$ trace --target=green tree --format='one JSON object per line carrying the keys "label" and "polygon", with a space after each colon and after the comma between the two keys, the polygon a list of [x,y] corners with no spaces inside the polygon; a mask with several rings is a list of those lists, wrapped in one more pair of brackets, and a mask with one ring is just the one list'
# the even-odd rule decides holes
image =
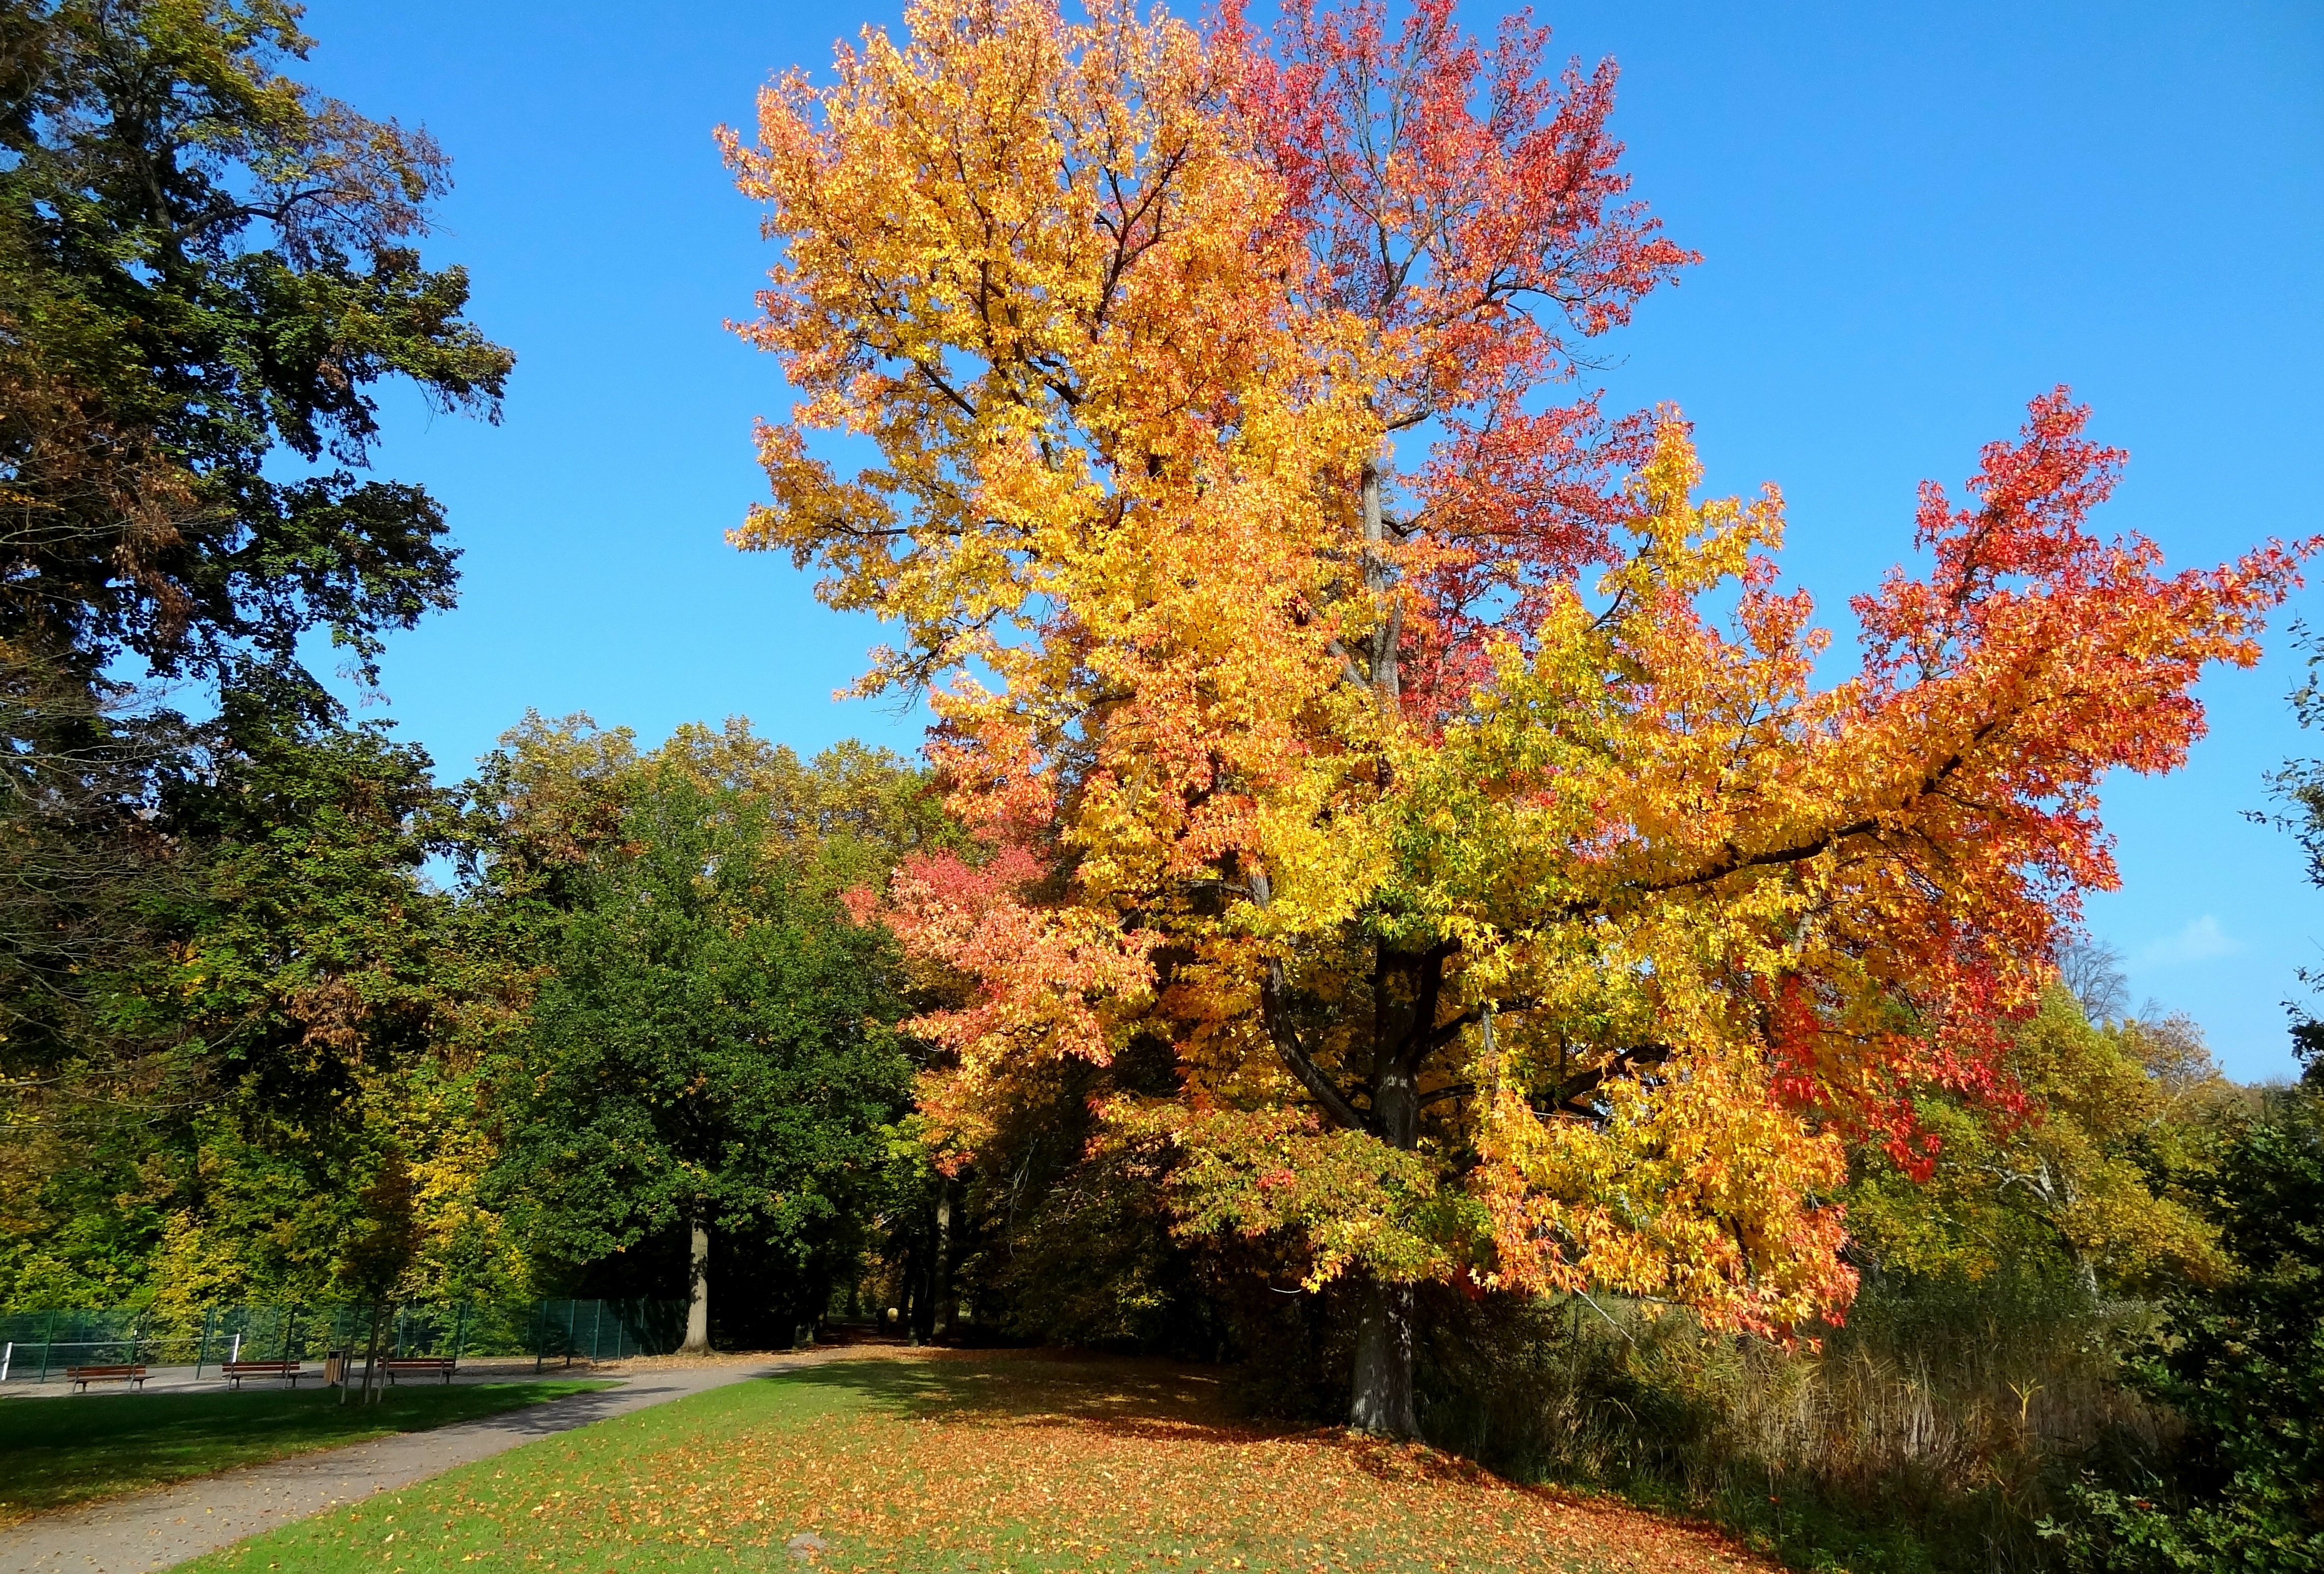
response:
{"label": "green tree", "polygon": [[2169,1298],[2164,1329],[2133,1367],[2134,1382],[2183,1417],[2186,1430],[2163,1459],[2116,1459],[2085,1481],[2078,1496],[2085,1517],[2078,1525],[2054,1527],[2084,1567],[2157,1574],[2232,1569],[2258,1574],[2309,1574],[2324,1568],[2324,1082],[2312,1069],[2306,1084],[2276,1096],[2227,1153],[2203,1199],[2235,1270],[2217,1289],[2190,1287]]}
{"label": "green tree", "polygon": [[483,890],[508,911],[514,949],[537,945],[545,966],[522,1050],[510,1065],[502,1180],[517,1225],[540,1255],[569,1273],[682,1231],[688,1238],[689,1343],[707,1340],[709,1255],[714,1236],[765,1261],[783,1303],[777,1327],[788,1330],[819,1311],[829,1284],[893,1186],[892,1129],[908,1107],[912,1066],[891,1027],[904,1009],[888,936],[849,917],[843,894],[885,866],[897,847],[936,832],[915,773],[876,753],[847,745],[806,765],[732,722],[723,732],[685,727],[662,750],[640,757],[626,734],[532,718],[488,766],[479,795],[491,822]]}
{"label": "green tree", "polygon": [[1926,1129],[1940,1141],[1925,1180],[1875,1144],[1858,1150],[1848,1211],[1858,1254],[1875,1267],[1925,1276],[1980,1278],[1998,1268],[2057,1266],[2070,1273],[2092,1302],[2105,1291],[2151,1291],[2185,1282],[2212,1282],[2225,1271],[2215,1228],[2195,1208],[2190,1188],[2203,1171],[2222,1118],[2236,1104],[2236,1091],[2218,1075],[2195,1024],[2181,1016],[2094,1023],[2068,988],[2049,990],[2036,1013],[2015,1027],[2004,1064],[2025,1106],[2022,1116],[1976,1109],[1933,1093],[1919,1100]]}
{"label": "green tree", "polygon": [[10,536],[5,636],[66,655],[89,682],[124,652],[162,674],[228,678],[250,663],[301,677],[298,642],[318,627],[368,666],[383,632],[450,603],[455,571],[438,507],[418,487],[358,477],[378,431],[373,385],[401,376],[443,407],[493,413],[513,358],[464,321],[466,272],[425,267],[413,243],[429,230],[427,205],[447,187],[447,161],[427,134],[365,117],[281,73],[312,47],[284,0],[36,0],[11,6],[0,134],[0,224],[10,241],[1,301],[21,338],[11,348],[50,381],[79,390],[84,417],[167,468],[168,516],[145,519],[78,484],[53,483],[22,437],[11,450],[10,485],[26,522]]}
{"label": "green tree", "polygon": [[[2324,1022],[2295,1004],[2291,1035],[2307,1072],[2298,1087],[2270,1093],[2226,1148],[2199,1192],[2201,1210],[2217,1229],[2230,1271],[2216,1287],[2187,1286],[2169,1298],[2163,1329],[2132,1367],[2135,1383],[2172,1407],[2185,1421],[2185,1434],[2160,1458],[2132,1450],[2096,1461],[2078,1492],[2079,1518],[2051,1526],[2079,1566],[2143,1574],[2227,1569],[2258,1574],[2310,1574],[2324,1568]],[[2324,886],[2324,761],[2289,761],[2272,781],[2284,814],[2268,818],[2300,841],[2311,882]],[[2324,721],[2324,638],[2301,625],[2295,642],[2308,653],[2309,676],[2290,698],[2303,728]]]}
{"label": "green tree", "polygon": [[424,879],[424,863],[449,847],[455,799],[434,783],[425,751],[394,742],[383,726],[314,725],[231,697],[221,732],[234,741],[164,790],[167,821],[202,852],[148,920],[156,941],[139,965],[101,979],[95,1004],[111,1032],[158,1048],[171,1074],[135,1123],[101,1129],[76,1147],[61,1142],[22,1181],[9,1293],[18,1301],[262,1294],[339,1299],[379,1293],[383,1219],[365,1200],[391,1195],[382,1177],[408,1170],[421,1203],[411,1227],[419,1271],[437,1289],[472,1289],[498,1276],[490,1259],[494,1222],[474,1208],[482,1113],[475,1055],[462,1053],[493,972],[472,963],[454,900]]}
{"label": "green tree", "polygon": [[224,721],[195,730],[135,687],[144,678],[189,681],[326,723],[339,712],[302,660],[302,642],[321,632],[370,678],[385,634],[450,604],[456,575],[439,507],[421,488],[364,476],[378,431],[374,388],[400,378],[440,407],[493,416],[512,357],[465,320],[466,273],[425,265],[417,248],[448,177],[446,158],[426,134],[367,117],[285,74],[312,45],[286,0],[14,0],[0,10],[0,1073],[10,1079],[13,1123],[88,1121],[152,1090],[137,1078],[147,1044],[110,1041],[90,1015],[89,986],[156,939],[143,921],[167,874],[200,847],[156,815],[167,778],[196,768]]}

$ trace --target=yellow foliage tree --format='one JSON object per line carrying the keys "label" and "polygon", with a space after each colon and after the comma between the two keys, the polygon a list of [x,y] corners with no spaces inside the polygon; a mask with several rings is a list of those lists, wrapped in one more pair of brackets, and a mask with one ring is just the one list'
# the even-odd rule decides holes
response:
{"label": "yellow foliage tree", "polygon": [[[972,1162],[1010,1086],[1067,1057],[1102,1067],[1135,1043],[1167,1044],[1179,1070],[1173,1096],[1105,1099],[1104,1119],[1174,1143],[1183,1225],[1302,1242],[1312,1285],[1350,1274],[1360,1288],[1353,1421],[1411,1431],[1411,1285],[1430,1277],[1523,1292],[1602,1285],[1692,1306],[1719,1327],[1775,1332],[1844,1304],[1843,1138],[1870,1134],[1923,1165],[1914,1088],[1991,1089],[1997,1021],[2033,1005],[2075,890],[2112,881],[2093,793],[2106,770],[2175,766],[2201,724],[2188,688],[2208,661],[2252,662],[2259,619],[2291,583],[2295,553],[2272,548],[2211,573],[2165,576],[2145,541],[2098,542],[2081,527],[2118,468],[2062,392],[2038,400],[2020,440],[1987,448],[1964,507],[1927,488],[1918,526],[1933,566],[1858,599],[1859,673],[1821,690],[1809,600],[1775,586],[1780,500],[1697,502],[1698,462],[1677,415],[1607,419],[1592,400],[1548,403],[1586,339],[1687,260],[1623,194],[1608,69],[1545,75],[1541,32],[1513,23],[1489,51],[1459,32],[1445,4],[1290,12],[1271,39],[1229,16],[1206,32],[1110,0],[1072,23],[1044,0],[918,0],[902,42],[874,30],[839,54],[833,86],[789,75],[763,96],[755,144],[726,133],[727,154],[781,250],[750,337],[778,356],[801,402],[761,438],[772,494],[738,539],[819,566],[825,601],[899,624],[864,688],[933,690],[934,756],[983,853],[908,862],[887,889],[888,919],[948,1006],[917,1024],[946,1055],[920,1096],[954,1162]],[[823,432],[869,440],[878,462],[846,476],[816,446]]]}

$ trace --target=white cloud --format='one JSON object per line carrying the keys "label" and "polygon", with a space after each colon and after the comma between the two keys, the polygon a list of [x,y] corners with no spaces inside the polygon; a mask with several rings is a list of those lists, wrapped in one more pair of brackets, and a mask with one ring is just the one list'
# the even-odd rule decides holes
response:
{"label": "white cloud", "polygon": [[2214,915],[2206,914],[2190,921],[2175,934],[2152,942],[2141,949],[2132,959],[2134,965],[2147,968],[2170,968],[2200,963],[2234,955],[2244,949],[2243,943],[2227,933]]}

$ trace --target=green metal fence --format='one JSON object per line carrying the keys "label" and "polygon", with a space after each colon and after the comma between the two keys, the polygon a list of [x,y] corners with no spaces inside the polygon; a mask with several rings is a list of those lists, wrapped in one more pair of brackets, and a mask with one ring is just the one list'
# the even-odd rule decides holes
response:
{"label": "green metal fence", "polygon": [[[0,1314],[0,1384],[62,1380],[68,1366],[142,1363],[150,1368],[190,1367],[200,1376],[231,1360],[318,1362],[334,1350],[359,1356],[368,1347],[374,1309],[367,1305],[235,1304],[174,1312],[129,1308],[63,1310]],[[445,1356],[456,1359],[609,1360],[671,1352],[682,1341],[687,1304],[681,1301],[568,1300],[518,1303],[396,1304],[379,1308],[382,1354],[396,1356]]]}

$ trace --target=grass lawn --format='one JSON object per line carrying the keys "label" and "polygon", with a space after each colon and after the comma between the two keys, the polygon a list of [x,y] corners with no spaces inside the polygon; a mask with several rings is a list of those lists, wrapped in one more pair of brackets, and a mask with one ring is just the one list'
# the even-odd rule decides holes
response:
{"label": "grass lawn", "polygon": [[115,1393],[0,1400],[0,1525],[16,1523],[37,1512],[212,1473],[226,1468],[399,1432],[418,1430],[498,1412],[604,1384],[583,1382],[528,1382],[392,1388],[378,1404],[341,1403],[337,1390],[263,1391],[210,1393]]}
{"label": "grass lawn", "polygon": [[[1526,1570],[1530,1574],[1695,1574],[1772,1568],[1722,1537],[1611,1502],[1517,1487],[1443,1455],[1328,1432],[1288,1432],[1235,1420],[1223,1410],[1214,1377],[1160,1363],[902,1351],[800,1367],[543,1440],[408,1489],[266,1533],[182,1568],[181,1574],[287,1569],[300,1574],[484,1573],[705,1574],[816,1568],[850,1570]],[[788,1550],[806,1532],[823,1544]]]}

